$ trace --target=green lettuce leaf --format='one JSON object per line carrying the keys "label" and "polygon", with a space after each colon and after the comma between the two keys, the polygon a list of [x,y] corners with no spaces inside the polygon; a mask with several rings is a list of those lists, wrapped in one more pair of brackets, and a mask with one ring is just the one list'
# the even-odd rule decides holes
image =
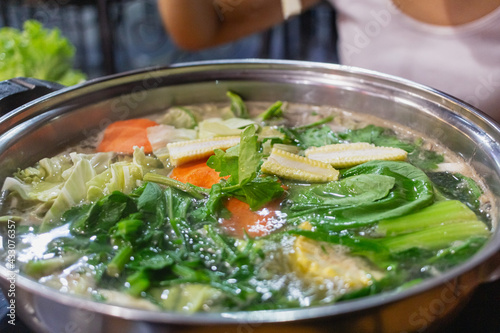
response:
{"label": "green lettuce leaf", "polygon": [[72,69],[75,49],[68,39],[64,37],[59,29],[44,29],[41,23],[34,20],[29,20],[24,23],[22,31],[12,28],[7,27],[0,29],[0,49],[4,55],[0,59],[0,80],[5,80],[17,77],[29,77],[56,82],[66,85],[73,85],[81,82],[85,80],[85,76],[82,72]]}

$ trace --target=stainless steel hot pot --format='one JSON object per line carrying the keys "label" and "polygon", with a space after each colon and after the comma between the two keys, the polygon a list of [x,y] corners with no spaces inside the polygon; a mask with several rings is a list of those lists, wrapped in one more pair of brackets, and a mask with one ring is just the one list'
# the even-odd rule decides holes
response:
{"label": "stainless steel hot pot", "polygon": [[[92,135],[116,120],[137,117],[163,110],[172,105],[226,101],[225,93],[228,89],[238,92],[247,100],[270,101],[280,100],[318,105],[330,105],[392,121],[413,129],[455,151],[476,169],[495,196],[492,205],[494,215],[499,216],[500,172],[500,127],[476,109],[446,94],[412,82],[360,69],[327,64],[281,61],[218,61],[184,64],[167,68],[153,68],[106,77],[56,91],[27,103],[0,118],[0,181],[19,167],[25,167],[53,153],[68,143]],[[500,263],[500,231],[496,227],[493,237],[479,253],[467,262],[436,278],[430,279],[402,292],[383,294],[321,307],[306,309],[184,315],[176,313],[146,311],[99,303],[55,291],[0,265],[0,282],[5,293],[15,283],[16,314],[38,332],[152,332],[402,332],[435,329],[460,310],[478,285],[498,278]],[[8,251],[8,235],[3,233],[4,251]],[[36,86],[18,82],[28,90]],[[19,95],[13,99],[18,102],[24,97]]]}

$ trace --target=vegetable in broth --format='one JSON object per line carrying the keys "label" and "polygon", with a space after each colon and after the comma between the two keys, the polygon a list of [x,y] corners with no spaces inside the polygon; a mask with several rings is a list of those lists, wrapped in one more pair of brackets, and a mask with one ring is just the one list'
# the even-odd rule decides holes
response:
{"label": "vegetable in broth", "polygon": [[[335,114],[309,112],[310,118],[294,121],[292,105],[279,101],[264,109],[247,104],[235,92],[228,92],[230,106],[218,108],[213,116],[200,106],[175,107],[146,120],[129,120],[112,124],[103,136],[98,153],[83,153],[74,148],[71,152],[46,158],[6,179],[3,188],[9,194],[3,204],[4,220],[14,219],[18,225],[18,259],[22,273],[63,292],[85,295],[97,301],[157,310],[188,312],[244,311],[318,306],[405,288],[442,272],[466,260],[476,253],[490,236],[488,213],[484,208],[487,199],[480,185],[472,176],[439,169],[452,156],[429,149],[424,141],[399,136],[390,128],[369,124],[340,128]],[[127,130],[139,141],[120,139]],[[29,227],[21,233],[21,226]]]}

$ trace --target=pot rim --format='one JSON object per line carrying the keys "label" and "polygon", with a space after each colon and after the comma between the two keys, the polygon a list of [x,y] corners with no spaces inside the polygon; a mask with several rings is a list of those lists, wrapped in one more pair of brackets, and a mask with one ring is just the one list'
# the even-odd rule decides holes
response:
{"label": "pot rim", "polygon": [[[14,275],[16,286],[30,292],[34,295],[43,297],[61,304],[110,316],[119,317],[130,320],[175,324],[209,325],[242,323],[251,324],[306,320],[347,314],[389,304],[440,286],[450,283],[466,272],[479,268],[490,258],[500,253],[500,232],[494,228],[494,234],[479,252],[464,263],[451,269],[437,277],[427,279],[405,290],[386,292],[353,300],[343,301],[335,304],[296,309],[183,314],[173,312],[144,310],[97,302],[83,297],[60,292],[16,273]],[[500,133],[500,127],[493,120],[476,108],[454,97],[435,89],[409,80],[378,72],[355,67],[335,64],[292,60],[230,59],[180,63],[162,67],[152,67],[124,72],[90,80],[71,87],[67,87],[34,100],[14,110],[10,113],[0,118],[0,124],[5,120],[21,114],[27,109],[56,97],[67,95],[103,84],[111,84],[118,79],[129,78],[157,70],[159,76],[170,71],[199,71],[206,67],[222,66],[227,68],[245,65],[249,70],[259,68],[287,70],[306,70],[342,72],[366,77],[417,89],[421,92],[439,96],[469,111],[475,121],[481,121],[493,130]],[[0,278],[5,283],[11,283],[13,272],[0,264]],[[486,281],[486,275],[482,281],[477,281],[477,285]]]}

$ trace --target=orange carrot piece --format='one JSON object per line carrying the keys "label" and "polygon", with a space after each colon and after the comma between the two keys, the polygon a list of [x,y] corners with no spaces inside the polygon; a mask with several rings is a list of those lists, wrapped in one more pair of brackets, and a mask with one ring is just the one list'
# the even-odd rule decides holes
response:
{"label": "orange carrot piece", "polygon": [[97,152],[106,152],[133,153],[133,146],[144,147],[144,153],[152,153],[152,148],[147,136],[147,128],[158,125],[157,123],[151,120],[139,118],[141,119],[134,119],[119,121],[115,122],[108,126],[104,132],[104,136],[101,142],[97,148]]}
{"label": "orange carrot piece", "polygon": [[[252,211],[247,203],[235,198],[229,198],[224,203],[225,207],[231,212],[231,217],[226,219],[221,219],[221,226],[226,233],[233,236],[243,238],[245,233],[252,237],[264,236],[280,228],[284,224],[283,220],[279,218],[279,210],[280,200],[276,200],[269,203],[257,211]],[[178,180],[184,183],[189,183],[201,187],[209,188],[220,181],[219,173],[206,165],[207,159],[202,159],[177,166],[173,169],[170,175],[171,178]]]}
{"label": "orange carrot piece", "polygon": [[231,213],[231,217],[226,219],[221,219],[221,227],[229,234],[233,236],[242,238],[245,233],[252,237],[265,236],[282,227],[285,222],[279,216],[279,208],[280,200],[276,200],[269,203],[259,210],[255,211],[251,210],[248,204],[233,197],[227,200],[224,205]]}
{"label": "orange carrot piece", "polygon": [[184,183],[190,183],[196,186],[207,188],[211,188],[212,185],[218,183],[221,178],[218,172],[211,168],[206,165],[207,159],[199,160],[183,164],[174,168],[169,177],[178,180]]}

